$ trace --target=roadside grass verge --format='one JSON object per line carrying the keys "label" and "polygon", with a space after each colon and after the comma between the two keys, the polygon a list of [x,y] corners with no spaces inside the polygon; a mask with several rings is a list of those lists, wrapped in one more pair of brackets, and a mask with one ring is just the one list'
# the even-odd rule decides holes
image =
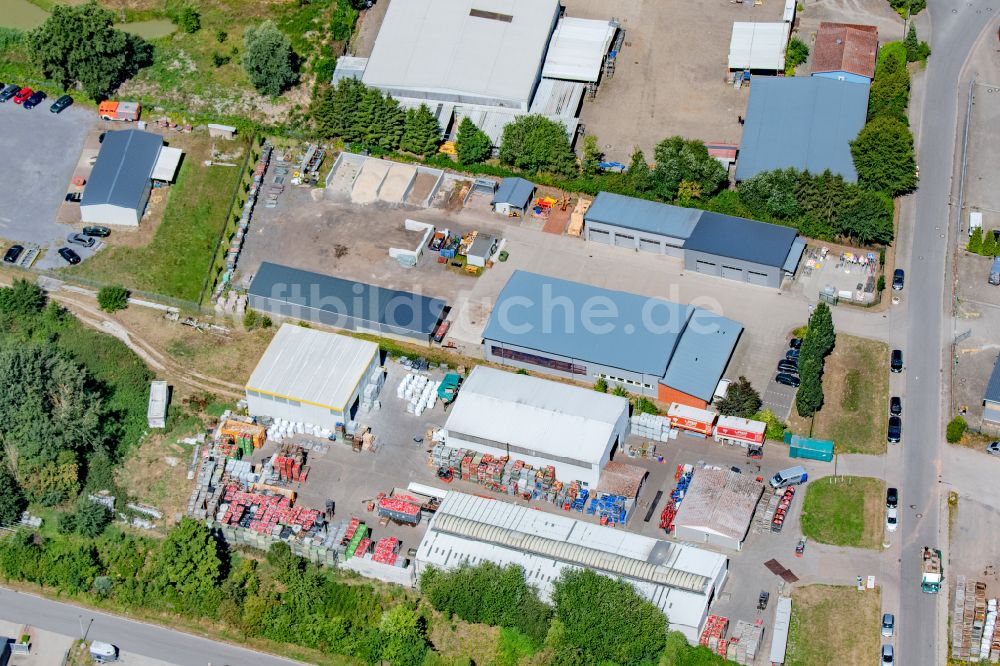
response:
{"label": "roadside grass verge", "polygon": [[881,547],[883,531],[883,502],[885,483],[879,479],[864,477],[824,477],[807,484],[801,522],[803,533],[811,539],[823,543],[834,545],[877,549]]}
{"label": "roadside grass verge", "polygon": [[785,661],[786,666],[866,665],[879,663],[879,625],[880,595],[878,591],[858,592],[854,587],[821,585],[809,585],[794,589],[792,593],[792,607],[788,648]]}

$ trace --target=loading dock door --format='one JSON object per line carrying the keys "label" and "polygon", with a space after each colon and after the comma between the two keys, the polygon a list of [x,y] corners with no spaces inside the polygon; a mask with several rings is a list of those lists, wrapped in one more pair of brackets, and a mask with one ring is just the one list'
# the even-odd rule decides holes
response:
{"label": "loading dock door", "polygon": [[762,273],[751,271],[747,271],[747,282],[751,284],[762,286],[769,286],[769,277],[766,273]]}
{"label": "loading dock door", "polygon": [[699,273],[711,275],[719,275],[719,268],[717,264],[711,262],[700,260],[696,260],[696,271]]}
{"label": "loading dock door", "polygon": [[610,244],[610,232],[592,228],[588,228],[588,233],[587,240],[606,244]]}
{"label": "loading dock door", "polygon": [[721,273],[722,277],[733,280],[740,281],[744,281],[744,273],[742,269],[734,267],[723,265],[721,269]]}
{"label": "loading dock door", "polygon": [[620,234],[615,233],[615,246],[621,247],[635,249],[636,245],[635,242],[635,238],[632,236]]}
{"label": "loading dock door", "polygon": [[660,254],[661,252],[661,244],[659,241],[655,240],[640,238],[639,241],[639,249],[643,251]]}
{"label": "loading dock door", "polygon": [[663,249],[663,253],[668,256],[679,258],[684,258],[683,248],[678,246],[674,246],[669,244],[664,244]]}

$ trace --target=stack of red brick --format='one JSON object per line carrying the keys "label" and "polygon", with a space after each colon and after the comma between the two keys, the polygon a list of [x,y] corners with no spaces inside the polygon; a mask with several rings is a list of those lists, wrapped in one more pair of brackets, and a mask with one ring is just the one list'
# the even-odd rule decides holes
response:
{"label": "stack of red brick", "polygon": [[372,559],[377,562],[390,565],[395,565],[400,545],[399,540],[394,537],[386,537],[379,540],[376,545]]}

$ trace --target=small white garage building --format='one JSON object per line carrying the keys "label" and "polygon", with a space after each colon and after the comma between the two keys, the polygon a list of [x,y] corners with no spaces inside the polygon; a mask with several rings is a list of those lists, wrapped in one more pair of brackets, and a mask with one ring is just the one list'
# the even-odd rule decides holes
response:
{"label": "small white garage building", "polygon": [[246,385],[249,413],[253,416],[265,416],[334,429],[338,423],[345,423],[356,416],[364,386],[380,373],[380,353],[376,343],[285,323],[269,345]]}
{"label": "small white garage building", "polygon": [[554,465],[557,479],[564,481],[582,480],[596,489],[604,465],[610,460],[613,450],[624,441],[628,430],[629,403],[624,398],[534,377],[506,372],[483,366],[476,366],[462,385],[445,425],[447,445],[520,460],[535,466]]}
{"label": "small white garage building", "polygon": [[754,512],[763,493],[763,485],[751,475],[723,469],[697,469],[694,473],[688,490],[674,520],[675,536],[682,541],[739,551],[751,524]]}

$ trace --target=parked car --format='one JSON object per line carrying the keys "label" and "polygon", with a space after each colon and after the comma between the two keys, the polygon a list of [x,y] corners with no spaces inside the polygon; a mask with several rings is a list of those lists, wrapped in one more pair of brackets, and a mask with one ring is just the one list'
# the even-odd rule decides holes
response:
{"label": "parked car", "polygon": [[778,373],[775,377],[775,381],[780,384],[792,387],[798,387],[800,383],[799,377],[795,375],[786,373]]}
{"label": "parked car", "polygon": [[26,100],[31,97],[34,92],[31,88],[25,87],[17,92],[13,97],[13,101],[17,104],[22,104]]}
{"label": "parked car", "polygon": [[890,613],[887,613],[882,616],[882,622],[881,633],[883,637],[891,638],[894,633],[894,615]]}
{"label": "parked car", "polygon": [[47,96],[46,93],[39,91],[34,91],[30,97],[23,102],[23,108],[28,109],[32,109],[48,97]]}
{"label": "parked car", "polygon": [[82,229],[82,233],[88,236],[97,237],[110,237],[111,231],[108,227],[100,226],[87,226]]}
{"label": "parked car", "polygon": [[58,114],[60,113],[68,107],[73,104],[73,98],[68,95],[63,95],[56,100],[50,107],[50,112]]}
{"label": "parked car", "polygon": [[886,494],[886,504],[887,508],[893,508],[897,507],[898,501],[898,492],[897,488],[893,487],[888,487]]}
{"label": "parked car", "polygon": [[1000,456],[1000,441],[995,441],[988,444],[985,449],[988,454]]}
{"label": "parked car", "polygon": [[892,290],[902,290],[904,286],[904,281],[905,275],[903,269],[895,269],[892,280]]}
{"label": "parked car", "polygon": [[800,349],[789,349],[784,356],[788,360],[793,360],[797,362],[800,355]]}
{"label": "parked car", "polygon": [[777,366],[778,372],[798,373],[798,368],[796,360],[789,360],[785,359],[778,362]]}
{"label": "parked car", "polygon": [[894,665],[894,655],[893,646],[888,644],[883,644],[881,650],[881,664],[884,666],[890,666]]}
{"label": "parked car", "polygon": [[83,247],[92,247],[96,242],[94,238],[81,233],[74,233],[67,236],[67,242],[70,243],[79,245]]}
{"label": "parked car", "polygon": [[888,442],[893,443],[898,443],[901,438],[901,431],[902,425],[900,416],[891,416],[889,419],[887,437]]}
{"label": "parked car", "polygon": [[0,91],[0,103],[6,102],[19,92],[21,88],[18,84],[9,84]]}
{"label": "parked car", "polygon": [[898,512],[897,508],[888,508],[886,514],[886,528],[888,532],[895,532],[898,526]]}
{"label": "parked car", "polygon": [[58,250],[58,254],[66,261],[70,264],[73,265],[80,263],[81,259],[79,255],[73,250],[67,247],[63,247]]}
{"label": "parked car", "polygon": [[901,415],[902,411],[902,407],[901,398],[897,396],[890,397],[889,409],[891,415],[897,416]]}
{"label": "parked car", "polygon": [[789,348],[792,349],[798,350],[801,348],[802,340],[801,338],[792,338],[789,342]]}
{"label": "parked car", "polygon": [[891,353],[890,368],[891,372],[896,373],[902,372],[903,368],[903,358],[902,351],[898,349],[894,349]]}
{"label": "parked car", "polygon": [[3,259],[4,263],[15,263],[23,252],[24,250],[23,246],[19,245],[12,245],[6,252]]}
{"label": "parked car", "polygon": [[78,192],[71,192],[66,194],[65,198],[65,202],[78,203],[82,200],[82,193]]}

